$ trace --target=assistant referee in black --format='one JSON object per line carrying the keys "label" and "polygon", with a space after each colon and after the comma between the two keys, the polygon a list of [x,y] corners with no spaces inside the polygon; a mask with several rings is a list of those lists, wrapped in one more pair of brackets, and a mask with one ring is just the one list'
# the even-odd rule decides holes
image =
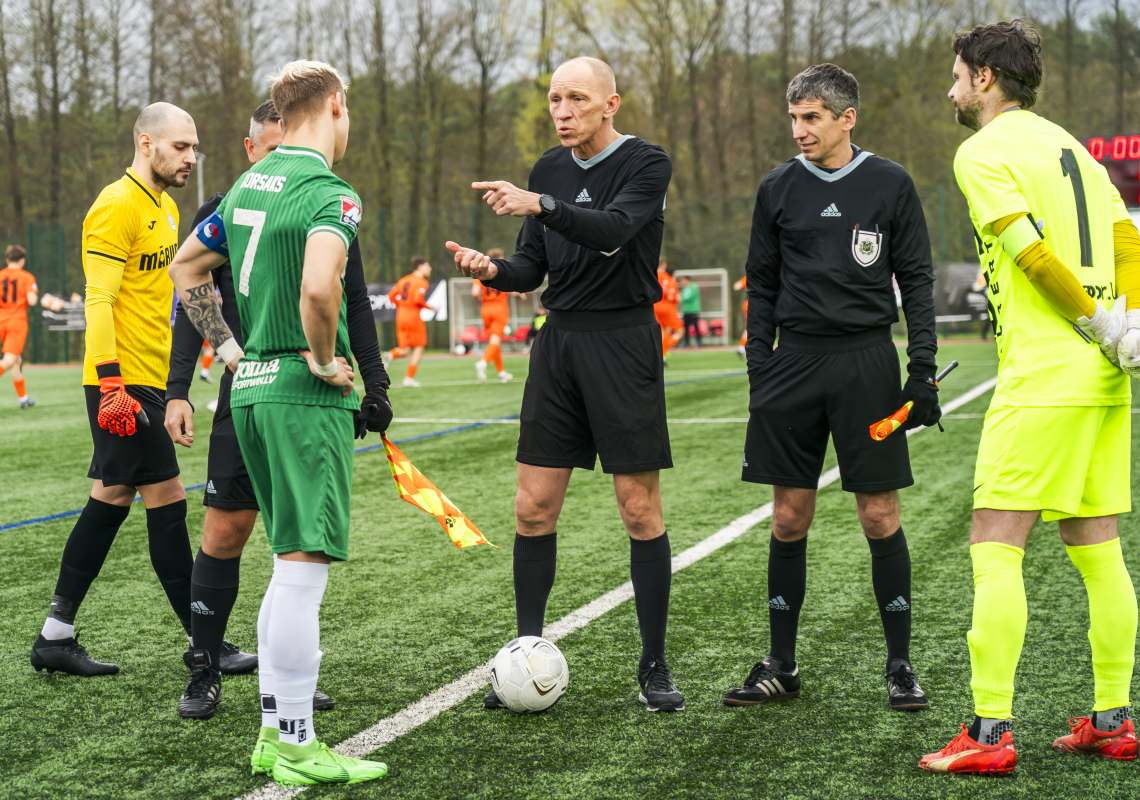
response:
{"label": "assistant referee in black", "polygon": [[[543,154],[532,170],[527,191],[502,181],[474,183],[498,215],[526,216],[512,258],[493,259],[449,241],[459,271],[501,291],[531,292],[550,278],[541,302],[550,312],[534,343],[523,398],[518,451],[517,533],[514,548],[514,581],[518,635],[541,636],[547,599],[555,578],[557,522],[573,467],[592,470],[599,457],[604,471],[613,475],[618,506],[631,542],[630,566],[642,643],[638,674],[641,700],[649,711],[680,711],[685,701],[673,683],[664,653],[671,577],[671,551],[663,519],[659,470],[672,467],[666,419],[660,329],[652,310],[662,293],[655,274],[663,235],[665,195],[671,178],[671,161],[662,148],[616,131],[613,122],[621,102],[611,67],[595,58],[576,58],[562,64],[551,77],[550,108],[561,145]],[[501,707],[493,689],[484,698],[485,708]]]}
{"label": "assistant referee in black", "polygon": [[[746,272],[749,299],[747,358],[750,387],[749,420],[743,464],[743,481],[773,485],[774,507],[768,566],[768,603],[771,637],[769,655],[754,666],[743,685],[724,696],[727,705],[751,705],[798,697],[802,682],[795,649],[799,614],[805,597],[807,533],[814,515],[817,489],[830,433],[834,441],[844,490],[855,493],[859,518],[871,551],[873,585],[887,644],[887,682],[890,707],[904,711],[929,707],[910,665],[911,562],[900,520],[897,490],[913,484],[906,437],[901,431],[879,443],[870,438],[869,427],[914,400],[906,429],[934,424],[941,416],[935,384],[936,346],[931,253],[923,211],[912,179],[900,165],[858,148],[850,142],[860,103],[855,76],[830,63],[811,67],[791,80],[786,95],[795,139],[802,154],[767,173],[757,193]],[[908,328],[909,377],[900,393],[900,361],[889,330],[898,318],[892,275],[898,283]],[[772,350],[778,328],[780,346]]]}

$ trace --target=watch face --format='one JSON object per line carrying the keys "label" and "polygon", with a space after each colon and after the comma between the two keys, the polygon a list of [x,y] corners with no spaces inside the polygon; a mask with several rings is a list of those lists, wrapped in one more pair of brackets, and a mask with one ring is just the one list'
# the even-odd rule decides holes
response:
{"label": "watch face", "polygon": [[540,199],[540,203],[544,210],[551,212],[555,210],[556,206],[555,199],[548,195],[543,195]]}

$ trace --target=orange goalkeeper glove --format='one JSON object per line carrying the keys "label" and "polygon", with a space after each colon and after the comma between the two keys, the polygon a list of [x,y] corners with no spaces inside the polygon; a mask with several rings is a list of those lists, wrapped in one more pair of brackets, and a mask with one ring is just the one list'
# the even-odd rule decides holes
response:
{"label": "orange goalkeeper glove", "polygon": [[136,416],[143,425],[149,425],[149,421],[140,403],[126,392],[118,361],[110,361],[96,365],[101,395],[98,416],[98,423],[101,428],[119,436],[127,436],[136,433]]}

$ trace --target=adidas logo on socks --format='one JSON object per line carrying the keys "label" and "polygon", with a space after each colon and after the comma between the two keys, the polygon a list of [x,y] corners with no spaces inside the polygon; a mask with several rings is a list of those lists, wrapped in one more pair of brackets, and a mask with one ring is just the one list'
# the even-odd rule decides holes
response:
{"label": "adidas logo on socks", "polygon": [[782,610],[790,610],[790,606],[787,604],[782,596],[778,596],[769,600],[769,609]]}
{"label": "adidas logo on socks", "polygon": [[890,611],[902,611],[909,610],[910,606],[903,597],[899,596],[885,606],[885,610]]}
{"label": "adidas logo on socks", "polygon": [[196,613],[207,615],[213,615],[214,611],[209,609],[202,601],[198,600],[191,603],[191,610]]}
{"label": "adidas logo on socks", "polygon": [[842,216],[840,211],[837,208],[833,202],[821,213],[821,217],[838,217]]}
{"label": "adidas logo on socks", "polygon": [[579,203],[592,202],[592,199],[588,193],[588,191],[584,188],[579,194],[574,202]]}

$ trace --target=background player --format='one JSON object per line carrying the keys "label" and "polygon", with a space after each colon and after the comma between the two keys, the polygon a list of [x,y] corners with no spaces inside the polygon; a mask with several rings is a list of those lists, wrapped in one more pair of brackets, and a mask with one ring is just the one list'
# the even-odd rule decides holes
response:
{"label": "background player", "polygon": [[[1095,753],[1111,758],[1136,758],[1137,744],[1129,703],[1137,630],[1137,601],[1118,538],[1116,515],[1130,510],[1131,393],[1128,379],[1113,362],[1125,325],[1095,299],[1125,295],[1129,309],[1140,309],[1140,238],[1104,168],[1068,132],[1032,113],[1043,74],[1039,35],[1026,21],[981,25],[954,35],[954,83],[950,93],[958,122],[977,132],[959,147],[954,164],[957,181],[968,201],[988,282],[999,360],[998,383],[985,419],[977,460],[970,548],[974,582],[973,621],[968,636],[975,721],[940,751],[923,756],[921,767],[940,772],[1003,773],[1016,767],[1011,725],[1015,673],[1029,616],[1021,566],[1028,536],[1038,518],[1056,520],[1069,557],[1082,575],[1088,595],[1094,695],[1092,718],[1076,718],[1070,734],[1056,739],[1054,749]],[[1072,598],[1056,598],[1062,613],[1072,614]],[[1058,671],[1058,681],[1074,678],[1072,667]],[[1074,322],[1092,341],[1074,333]]]}
{"label": "background player", "polygon": [[683,327],[682,321],[677,310],[677,303],[679,299],[679,287],[673,276],[674,269],[668,265],[665,257],[661,255],[657,269],[657,279],[662,289],[662,299],[653,305],[655,316],[662,330],[662,351],[663,363],[667,366],[668,351],[680,340]]}
{"label": "background player", "polygon": [[434,310],[425,300],[429,285],[427,280],[431,273],[431,265],[425,257],[417,256],[412,259],[413,272],[399,279],[390,291],[389,299],[397,308],[396,328],[398,346],[384,354],[384,367],[390,365],[391,361],[410,354],[410,359],[402,385],[406,387],[417,387],[421,385],[414,378],[427,343],[426,325],[420,315],[420,309]]}
{"label": "background player", "polygon": [[[664,656],[671,577],[671,549],[664,525],[659,470],[672,467],[666,418],[660,330],[651,307],[662,297],[654,269],[662,245],[664,199],[673,169],[663,149],[614,130],[613,119],[621,104],[611,67],[595,58],[575,58],[561,65],[552,76],[548,105],[562,146],[546,152],[532,169],[528,192],[503,181],[474,183],[498,215],[525,217],[512,258],[496,260],[448,241],[460,271],[502,291],[533,291],[550,275],[541,304],[551,310],[533,345],[521,412],[514,567],[518,635],[540,635],[555,574],[558,520],[573,467],[592,469],[600,456],[604,472],[613,474],[618,506],[630,540],[630,566],[642,643],[638,666],[639,698],[649,711],[683,711],[685,700],[675,686]],[[493,690],[483,697],[486,708],[502,708]]]}
{"label": "background player", "polygon": [[679,295],[681,304],[684,344],[686,348],[690,346],[690,330],[691,328],[695,337],[697,347],[702,347],[702,336],[700,328],[701,297],[699,287],[687,276],[682,276],[679,281],[680,289]]}
{"label": "background player", "polygon": [[[228,363],[235,355],[242,359],[231,388],[231,403],[238,440],[276,558],[273,575],[258,620],[260,664],[271,669],[276,708],[263,708],[263,724],[251,761],[255,771],[270,770],[278,785],[353,783],[384,777],[386,765],[340,756],[316,739],[313,724],[313,698],[319,672],[319,613],[331,562],[347,559],[353,461],[354,413],[360,406],[353,384],[342,280],[348,250],[361,219],[360,201],[353,189],[330,170],[344,156],[349,130],[345,85],[336,70],[323,62],[297,61],[287,64],[271,86],[271,96],[286,133],[281,145],[236,182],[218,209],[183,246],[170,270],[191,320]],[[238,316],[248,334],[243,354],[221,314],[209,273],[226,259],[243,264],[237,287]],[[253,221],[260,223],[260,236],[253,234]]]}
{"label": "background player", "polygon": [[[501,353],[501,340],[509,320],[509,298],[511,294],[525,300],[526,294],[502,292],[483,285],[481,281],[475,280],[472,285],[472,294],[481,304],[481,315],[485,329],[488,333],[488,345],[483,357],[474,364],[479,381],[485,381],[487,365],[493,360],[501,383],[508,383],[514,377],[504,369]],[[502,249],[495,248],[488,251],[487,255],[491,258],[501,258],[505,255]]]}
{"label": "background player", "polygon": [[32,666],[87,676],[119,672],[116,664],[96,662],[74,638],[74,619],[138,493],[145,504],[151,562],[179,620],[190,635],[190,581],[193,562],[186,526],[186,501],[173,444],[158,422],[164,415],[167,366],[171,342],[170,312],[174,291],[165,269],[178,247],[178,208],[166,189],[184,186],[196,161],[197,134],[193,120],[185,111],[167,103],[155,103],[143,109],[134,126],[135,156],[124,177],[103,189],[84,219],[81,251],[86,279],[86,350],[83,381],[94,451],[88,477],[95,479],[90,497],[66,543],[50,614],[31,651]]}
{"label": "background player", "polygon": [[[253,487],[238,445],[230,401],[233,372],[227,369],[222,376],[210,437],[207,484],[202,503],[207,507],[201,547],[195,559],[191,585],[192,649],[188,654],[192,673],[178,705],[179,715],[189,718],[212,717],[221,696],[220,666],[233,661],[223,637],[238,594],[241,555],[256,522],[258,507]],[[356,436],[363,438],[367,430],[384,431],[392,416],[386,392],[389,381],[384,370],[357,239],[352,239],[345,270],[345,290],[350,343],[360,369],[366,393],[357,422]],[[200,337],[181,303],[176,316],[167,387],[166,427],[172,440],[190,448],[194,441],[193,408],[188,399]],[[254,110],[245,147],[250,163],[256,164],[277,148],[285,134],[271,99]],[[228,260],[211,272],[224,319],[240,349],[245,339],[239,318],[232,268]],[[195,229],[215,212],[225,194],[220,192],[202,206],[194,218]],[[271,670],[265,666],[258,676],[264,680],[263,704],[273,705]],[[314,710],[332,709],[333,700],[317,690],[314,699]],[[250,656],[249,670],[256,666],[256,657]]]}
{"label": "background player", "polygon": [[[754,666],[742,686],[724,695],[726,705],[752,705],[799,696],[801,681],[795,640],[806,589],[807,534],[814,516],[818,481],[831,435],[841,469],[843,490],[854,493],[860,522],[870,548],[873,587],[886,640],[888,701],[894,710],[927,709],[929,705],[910,667],[911,602],[911,561],[900,521],[898,490],[913,484],[905,434],[877,442],[869,437],[868,426],[914,400],[906,428],[934,424],[940,417],[934,380],[936,348],[931,252],[922,206],[913,182],[902,166],[857,148],[851,141],[860,103],[856,78],[831,63],[810,67],[792,80],[786,93],[793,134],[802,154],[770,171],[758,189],[747,266],[749,305],[747,351],[750,397],[742,479],[773,486],[773,522],[768,564],[769,655]],[[889,328],[899,320],[891,275],[900,285],[908,333],[909,377],[900,395],[899,361]],[[814,242],[810,249],[798,245],[805,238]],[[772,351],[777,327],[780,347]]]}
{"label": "background player", "polygon": [[[210,372],[215,356],[215,352],[213,348],[209,346],[208,342],[202,341],[201,368],[199,375],[202,380],[208,383],[214,383]],[[195,226],[199,220],[195,219]]]}
{"label": "background player", "polygon": [[[741,358],[745,358],[746,354],[746,347],[748,336],[747,328],[748,310],[748,301],[747,296],[742,304],[742,313],[746,322],[745,329],[740,338],[737,353]],[[747,285],[747,275],[746,275],[733,284],[733,289],[737,291],[746,291]]]}
{"label": "background player", "polygon": [[0,376],[7,371],[11,372],[13,383],[21,409],[25,409],[35,405],[35,401],[27,395],[25,380],[21,370],[23,349],[28,329],[27,308],[36,305],[38,298],[38,289],[34,277],[24,269],[26,261],[26,251],[18,245],[10,245],[6,251],[6,267],[0,274],[0,343],[2,350],[0,361]]}

